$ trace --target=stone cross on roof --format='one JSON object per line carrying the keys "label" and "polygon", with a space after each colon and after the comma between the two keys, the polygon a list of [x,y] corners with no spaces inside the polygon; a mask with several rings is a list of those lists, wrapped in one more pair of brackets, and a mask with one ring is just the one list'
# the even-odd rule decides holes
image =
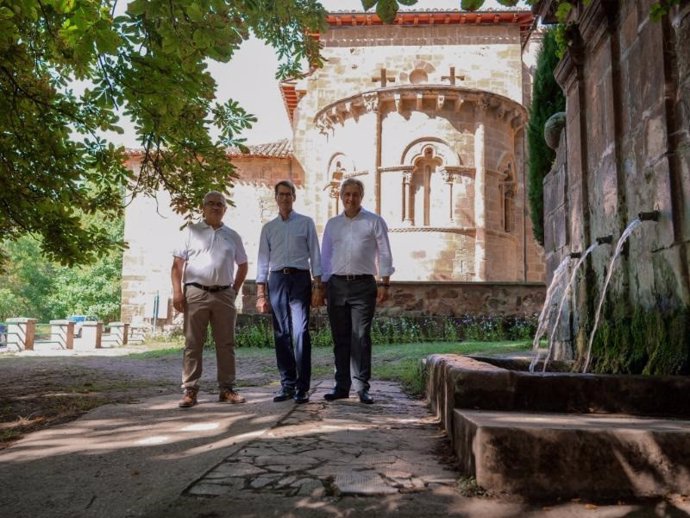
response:
{"label": "stone cross on roof", "polygon": [[388,77],[386,68],[381,68],[380,71],[380,76],[378,77],[373,77],[372,80],[374,82],[381,82],[381,87],[386,87],[387,83],[387,81],[395,82],[395,78],[393,77]]}
{"label": "stone cross on roof", "polygon": [[443,76],[442,75],[441,80],[449,80],[451,85],[455,87],[456,81],[456,79],[461,81],[464,80],[464,76],[460,75],[461,76],[456,76],[455,73],[455,67],[451,65],[450,70],[450,75],[448,76]]}

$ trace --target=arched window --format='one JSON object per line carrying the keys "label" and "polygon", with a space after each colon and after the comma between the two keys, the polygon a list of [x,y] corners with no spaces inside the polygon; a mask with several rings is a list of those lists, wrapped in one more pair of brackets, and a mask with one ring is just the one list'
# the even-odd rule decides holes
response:
{"label": "arched window", "polygon": [[352,172],[354,168],[352,163],[344,153],[337,153],[331,158],[326,175],[326,183],[322,190],[326,192],[329,198],[327,216],[332,217],[340,213],[341,208],[339,195],[340,185],[348,171]]}
{"label": "arched window", "polygon": [[433,146],[428,146],[423,149],[422,157],[415,161],[413,170],[409,180],[409,210],[407,219],[409,223],[414,226],[431,226],[433,218],[432,208],[432,190],[433,176],[437,169],[442,165],[442,161],[436,154]]}

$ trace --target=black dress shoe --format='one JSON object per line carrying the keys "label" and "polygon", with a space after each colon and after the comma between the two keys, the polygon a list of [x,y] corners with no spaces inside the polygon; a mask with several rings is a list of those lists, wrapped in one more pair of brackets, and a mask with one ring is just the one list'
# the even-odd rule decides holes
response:
{"label": "black dress shoe", "polygon": [[367,390],[363,390],[363,391],[358,392],[359,399],[361,403],[366,404],[372,404],[374,403],[374,399],[370,396],[368,391]]}
{"label": "black dress shoe", "polygon": [[349,393],[347,392],[342,391],[338,390],[333,390],[332,392],[326,393],[323,398],[327,401],[333,401],[339,399],[345,399],[349,398]]}
{"label": "black dress shoe", "polygon": [[280,402],[288,400],[292,398],[295,394],[294,389],[287,388],[283,387],[280,391],[277,392],[273,399],[274,402]]}
{"label": "black dress shoe", "polygon": [[309,397],[306,391],[301,390],[297,390],[293,398],[295,402],[295,403],[300,404],[306,403],[309,401]]}

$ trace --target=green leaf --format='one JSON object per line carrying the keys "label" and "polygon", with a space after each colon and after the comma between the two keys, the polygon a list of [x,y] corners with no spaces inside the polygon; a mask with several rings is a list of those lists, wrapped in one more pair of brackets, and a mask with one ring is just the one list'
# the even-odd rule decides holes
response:
{"label": "green leaf", "polygon": [[0,19],[9,19],[14,17],[15,16],[14,12],[10,9],[4,6],[0,8]]}
{"label": "green leaf", "polygon": [[409,6],[411,6],[417,4],[418,0],[398,0],[398,3],[402,5]]}
{"label": "green leaf", "polygon": [[127,13],[133,16],[141,16],[146,12],[147,4],[146,0],[135,0],[127,4]]}
{"label": "green leaf", "polygon": [[397,14],[398,10],[398,4],[397,0],[379,0],[376,7],[376,13],[381,20],[385,23],[393,23]]}
{"label": "green leaf", "polygon": [[190,19],[194,22],[201,22],[204,17],[204,11],[197,2],[193,2],[187,7],[186,12]]}
{"label": "green leaf", "polygon": [[378,0],[362,0],[362,2],[363,10],[366,11],[370,9],[374,6],[375,6]]}
{"label": "green leaf", "polygon": [[470,11],[475,11],[482,7],[484,0],[461,0],[461,6],[463,10]]}

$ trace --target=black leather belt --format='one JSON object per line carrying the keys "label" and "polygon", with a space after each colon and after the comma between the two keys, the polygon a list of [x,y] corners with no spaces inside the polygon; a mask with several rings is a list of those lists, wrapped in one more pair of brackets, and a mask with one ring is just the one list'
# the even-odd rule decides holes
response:
{"label": "black leather belt", "polygon": [[300,269],[289,267],[285,267],[287,268],[283,268],[276,270],[271,271],[271,273],[279,273],[287,275],[289,275],[308,272],[309,270],[304,269]]}
{"label": "black leather belt", "polygon": [[196,283],[186,283],[187,286],[193,286],[200,289],[208,292],[213,293],[225,290],[231,287],[229,286],[231,285],[222,285],[224,286],[219,285],[207,286]]}
{"label": "black leather belt", "polygon": [[332,277],[349,281],[364,279],[368,279],[373,278],[373,275],[369,274],[360,274],[344,275],[332,274]]}

